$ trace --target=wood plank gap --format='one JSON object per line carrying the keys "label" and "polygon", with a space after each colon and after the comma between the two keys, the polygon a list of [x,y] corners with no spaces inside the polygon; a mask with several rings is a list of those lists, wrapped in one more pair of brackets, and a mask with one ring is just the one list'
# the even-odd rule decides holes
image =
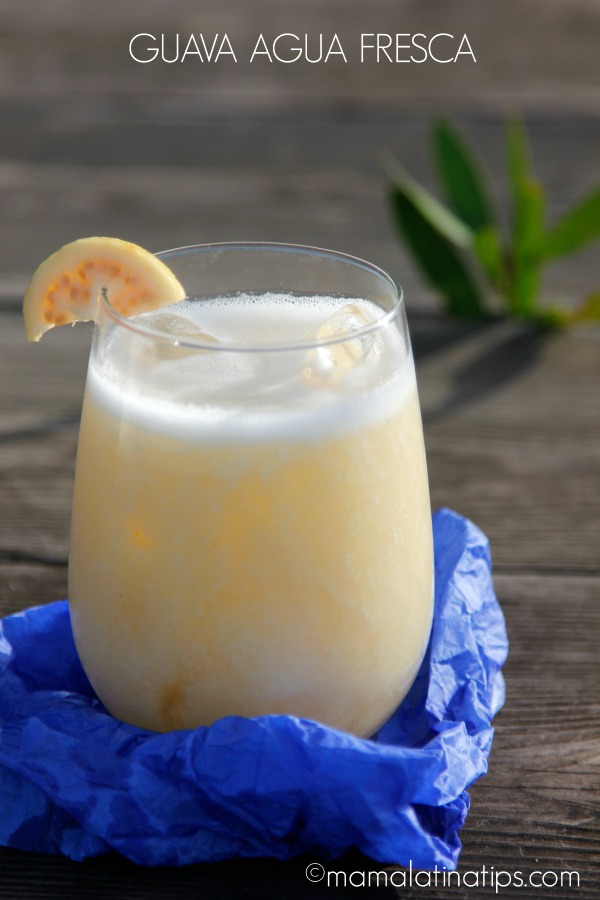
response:
{"label": "wood plank gap", "polygon": [[501,563],[497,565],[493,565],[493,575],[500,575],[508,577],[531,576],[563,577],[579,579],[582,578],[591,578],[600,576],[600,568],[593,567],[587,568],[580,567],[576,569],[568,567],[537,565],[533,564],[511,566],[511,564]]}
{"label": "wood plank gap", "polygon": [[68,559],[64,557],[30,553],[13,549],[4,550],[0,547],[0,564],[5,563],[25,563],[43,566],[58,567],[67,567],[68,563]]}

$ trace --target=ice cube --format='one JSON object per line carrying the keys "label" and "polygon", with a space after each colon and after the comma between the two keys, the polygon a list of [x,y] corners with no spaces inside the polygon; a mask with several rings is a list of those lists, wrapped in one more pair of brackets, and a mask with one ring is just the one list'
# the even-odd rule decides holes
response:
{"label": "ice cube", "polygon": [[214,345],[218,344],[218,339],[205,331],[188,318],[170,313],[159,313],[142,317],[142,323],[173,340],[158,340],[148,339],[149,348],[154,361],[159,361],[171,359],[179,359],[198,352],[197,348],[178,343],[188,341],[195,343]]}
{"label": "ice cube", "polygon": [[381,340],[376,332],[360,333],[363,329],[375,321],[354,302],[346,305],[326,319],[315,332],[305,336],[321,341],[330,341],[348,337],[345,340],[315,348],[309,351],[304,377],[307,382],[317,384],[338,382],[346,376],[354,367],[367,361],[374,362],[381,354]]}

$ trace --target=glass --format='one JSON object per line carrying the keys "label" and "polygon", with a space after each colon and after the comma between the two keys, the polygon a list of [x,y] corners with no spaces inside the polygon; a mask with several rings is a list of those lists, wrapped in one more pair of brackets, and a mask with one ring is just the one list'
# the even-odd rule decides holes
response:
{"label": "glass", "polygon": [[335,252],[284,245],[234,244],[189,247],[158,254],[181,281],[189,300],[133,318],[123,318],[102,297],[95,329],[80,431],[72,520],[69,590],[75,639],[81,661],[100,699],[117,718],[160,731],[209,724],[223,715],[293,714],[369,736],[387,719],[408,691],[424,655],[431,627],[433,570],[431,519],[422,429],[412,355],[402,299],[390,277],[369,263]]}

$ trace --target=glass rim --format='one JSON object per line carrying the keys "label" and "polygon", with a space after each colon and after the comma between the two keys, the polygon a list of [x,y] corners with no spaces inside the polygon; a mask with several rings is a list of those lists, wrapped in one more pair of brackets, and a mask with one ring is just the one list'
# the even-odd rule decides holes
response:
{"label": "glass rim", "polygon": [[[107,294],[103,290],[98,297],[106,314],[117,324],[144,337],[166,341],[169,345],[193,349],[220,352],[226,351],[248,353],[316,349],[346,342],[380,330],[395,320],[404,309],[404,298],[402,288],[387,272],[371,262],[344,252],[298,244],[275,242],[248,242],[220,242],[182,246],[157,252],[155,256],[164,262],[172,256],[196,253],[233,250],[244,251],[268,251],[301,254],[329,259],[359,268],[382,280],[391,288],[393,304],[389,310],[372,322],[345,335],[314,340],[277,341],[259,344],[242,344],[226,341],[211,342],[177,337],[151,327],[150,323],[140,323],[139,319],[122,315],[113,307]],[[151,312],[159,312],[159,307]]]}

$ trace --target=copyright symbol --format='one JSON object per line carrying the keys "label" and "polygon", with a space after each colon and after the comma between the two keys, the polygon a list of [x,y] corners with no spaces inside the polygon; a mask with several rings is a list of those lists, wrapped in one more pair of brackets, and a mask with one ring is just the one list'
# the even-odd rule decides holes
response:
{"label": "copyright symbol", "polygon": [[306,869],[306,876],[309,881],[315,883],[320,882],[325,876],[325,870],[323,865],[319,863],[310,863]]}

